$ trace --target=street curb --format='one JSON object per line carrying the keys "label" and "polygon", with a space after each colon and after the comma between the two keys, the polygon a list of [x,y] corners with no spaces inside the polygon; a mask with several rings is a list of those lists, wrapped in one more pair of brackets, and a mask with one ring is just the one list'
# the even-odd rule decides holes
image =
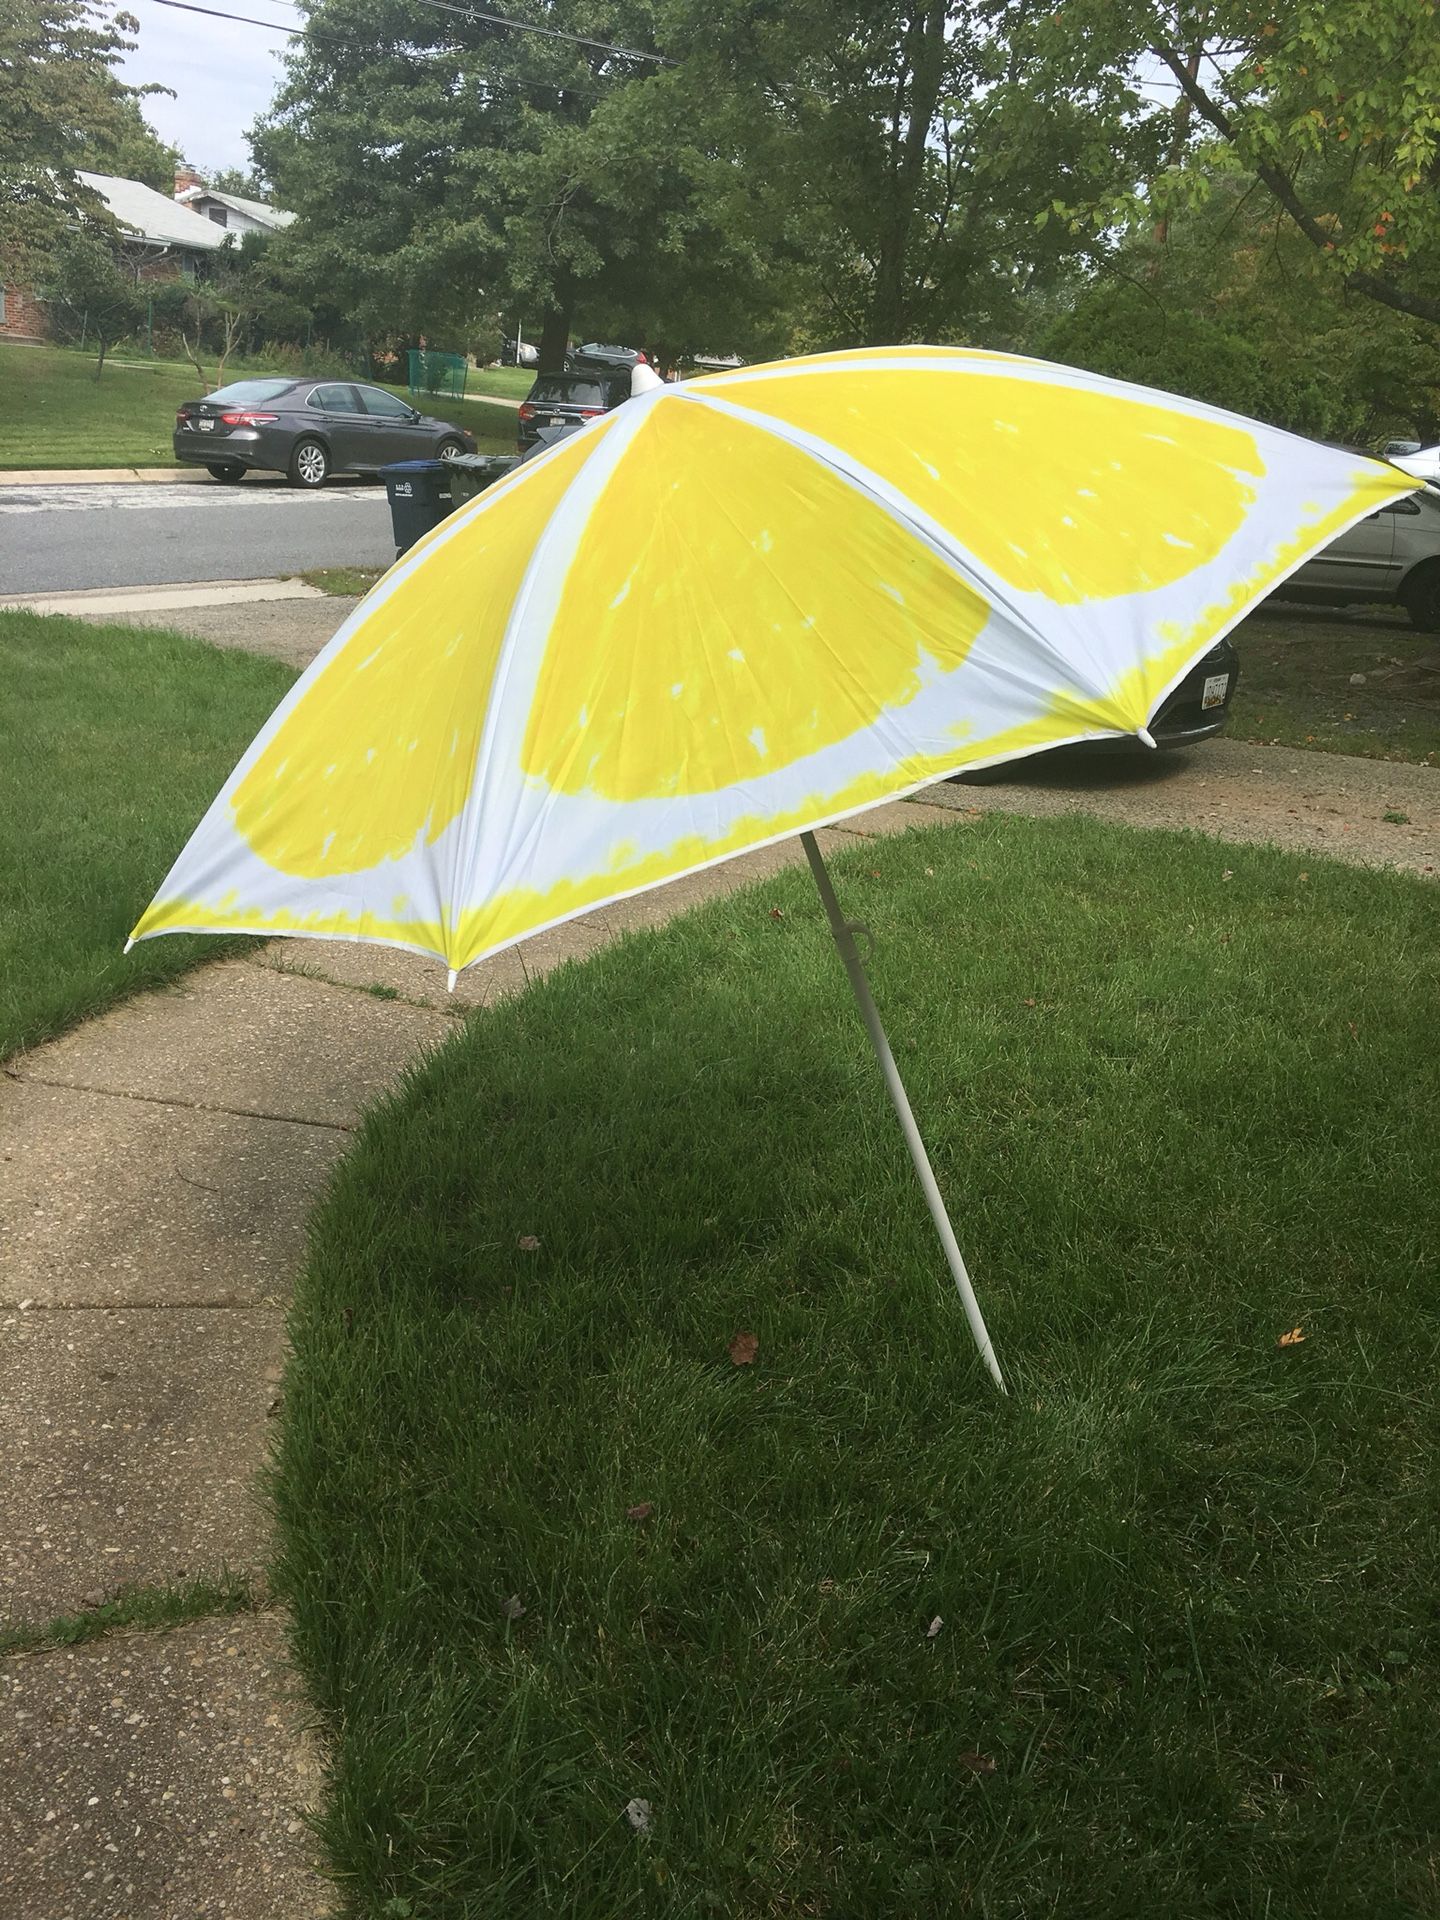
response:
{"label": "street curb", "polygon": [[182,583],[124,588],[105,588],[59,592],[43,592],[0,599],[0,611],[27,611],[44,614],[93,615],[129,615],[251,603],[293,600],[322,600],[327,597],[321,590],[295,578],[269,578],[256,580]]}
{"label": "street curb", "polygon": [[100,484],[128,484],[209,483],[209,477],[197,468],[161,468],[113,467],[98,469],[14,469],[0,471],[0,486],[22,486]]}

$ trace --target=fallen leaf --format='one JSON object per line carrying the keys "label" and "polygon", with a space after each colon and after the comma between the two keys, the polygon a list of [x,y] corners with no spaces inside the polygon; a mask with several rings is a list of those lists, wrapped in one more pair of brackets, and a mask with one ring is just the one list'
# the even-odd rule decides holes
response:
{"label": "fallen leaf", "polygon": [[744,1366],[753,1364],[758,1353],[758,1338],[754,1333],[740,1329],[733,1337],[727,1350],[735,1366]]}
{"label": "fallen leaf", "polygon": [[870,870],[869,877],[875,880],[882,878],[881,870]]}
{"label": "fallen leaf", "polygon": [[832,1576],[824,1576],[819,1583],[819,1591],[823,1594],[828,1594],[833,1593],[836,1589],[836,1583]]}
{"label": "fallen leaf", "polygon": [[541,1244],[540,1239],[531,1233],[519,1236],[517,1243],[519,1250],[530,1252],[538,1250]]}
{"label": "fallen leaf", "polygon": [[518,1595],[511,1595],[502,1603],[501,1610],[502,1614],[505,1618],[513,1621],[520,1619],[528,1611]]}
{"label": "fallen leaf", "polygon": [[983,1776],[993,1775],[998,1768],[993,1757],[974,1751],[963,1753],[958,1757],[958,1764],[972,1773]]}
{"label": "fallen leaf", "polygon": [[639,1503],[626,1509],[626,1518],[632,1522],[639,1523],[648,1520],[654,1512],[653,1503],[647,1501]]}
{"label": "fallen leaf", "polygon": [[1233,877],[1233,871],[1229,869],[1224,869],[1221,876],[1223,882],[1229,882]]}
{"label": "fallen leaf", "polygon": [[934,877],[935,870],[931,867],[927,867],[923,869],[925,877]]}
{"label": "fallen leaf", "polygon": [[641,1835],[649,1834],[652,1822],[652,1804],[642,1798],[631,1798],[624,1806],[623,1815],[633,1831]]}
{"label": "fallen leaf", "polygon": [[784,917],[783,910],[773,906],[770,910],[770,916],[773,921],[781,921]]}
{"label": "fallen leaf", "polygon": [[1304,883],[1308,882],[1310,876],[1307,871],[1303,871],[1298,875],[1299,882]]}
{"label": "fallen leaf", "polygon": [[1022,1000],[1022,1005],[1028,1008],[1034,1008],[1037,1004],[1036,998],[1030,997]]}
{"label": "fallen leaf", "polygon": [[1296,1326],[1292,1330],[1281,1335],[1278,1340],[1277,1345],[1282,1348],[1290,1347],[1304,1342],[1305,1337],[1302,1327]]}
{"label": "fallen leaf", "polygon": [[926,1635],[927,1639],[933,1640],[943,1628],[943,1617],[936,1615],[928,1626]]}

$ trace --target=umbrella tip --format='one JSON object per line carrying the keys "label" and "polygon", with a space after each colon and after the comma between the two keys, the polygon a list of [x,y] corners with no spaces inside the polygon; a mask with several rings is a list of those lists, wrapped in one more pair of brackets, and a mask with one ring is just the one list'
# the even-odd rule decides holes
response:
{"label": "umbrella tip", "polygon": [[135,938],[132,934],[125,943],[123,950],[123,954],[128,954],[135,944]]}
{"label": "umbrella tip", "polygon": [[447,991],[453,994],[458,977],[458,971],[452,968],[448,970]]}
{"label": "umbrella tip", "polygon": [[1157,743],[1150,731],[1145,726],[1137,729],[1138,737],[1144,746],[1152,750],[1158,750]]}

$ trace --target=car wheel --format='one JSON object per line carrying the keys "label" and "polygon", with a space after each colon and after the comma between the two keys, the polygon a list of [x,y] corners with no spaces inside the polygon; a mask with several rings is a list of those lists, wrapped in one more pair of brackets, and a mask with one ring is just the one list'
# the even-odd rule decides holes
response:
{"label": "car wheel", "polygon": [[1412,624],[1419,631],[1429,633],[1440,632],[1440,565],[1432,563],[1419,569],[1406,581],[1402,593],[1403,602]]}
{"label": "car wheel", "polygon": [[449,461],[463,455],[466,450],[462,441],[456,438],[450,438],[441,442],[436,452],[436,457],[443,461]]}
{"label": "car wheel", "polygon": [[207,470],[211,477],[220,482],[235,482],[243,479],[246,470],[242,465],[230,463],[208,465]]}
{"label": "car wheel", "polygon": [[306,438],[299,441],[293,449],[287,474],[292,485],[310,489],[321,488],[330,473],[329,454],[323,444],[316,439]]}

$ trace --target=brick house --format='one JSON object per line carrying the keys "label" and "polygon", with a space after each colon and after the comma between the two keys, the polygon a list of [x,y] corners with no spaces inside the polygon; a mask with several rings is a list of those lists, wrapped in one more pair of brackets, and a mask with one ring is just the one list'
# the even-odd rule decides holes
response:
{"label": "brick house", "polygon": [[[264,225],[279,227],[294,217],[235,196],[208,196],[226,204],[227,219],[223,222],[187,203],[194,191],[188,175],[186,199],[169,197],[136,181],[82,172],[77,177],[99,195],[113,216],[139,281],[193,280],[203,272],[204,259],[225,245],[229,236]],[[41,342],[49,333],[42,288],[0,286],[0,341]],[[229,222],[232,207],[246,210],[249,225]]]}

